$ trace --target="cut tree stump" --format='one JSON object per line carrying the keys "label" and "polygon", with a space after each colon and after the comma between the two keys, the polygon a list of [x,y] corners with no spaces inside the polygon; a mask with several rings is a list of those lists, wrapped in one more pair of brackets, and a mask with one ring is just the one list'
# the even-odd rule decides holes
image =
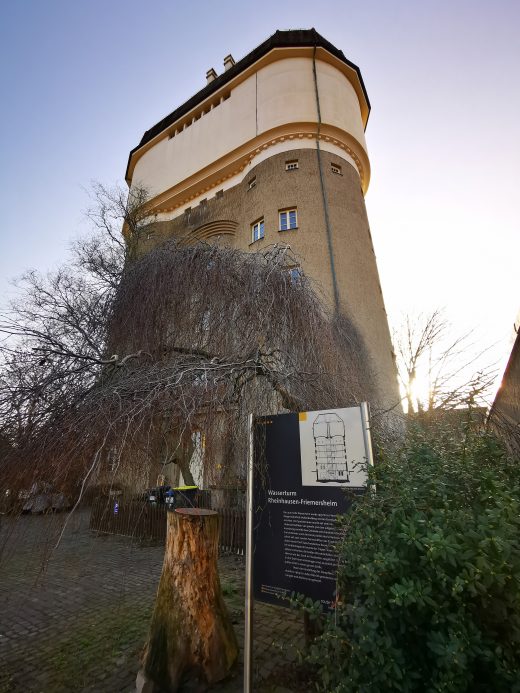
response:
{"label": "cut tree stump", "polygon": [[184,678],[194,679],[211,685],[223,679],[229,674],[238,658],[238,645],[222,594],[217,566],[219,517],[215,511],[195,508],[180,508],[167,513],[167,533],[165,555],[148,641],[143,660],[145,677],[153,686],[154,691],[173,693],[178,690]]}

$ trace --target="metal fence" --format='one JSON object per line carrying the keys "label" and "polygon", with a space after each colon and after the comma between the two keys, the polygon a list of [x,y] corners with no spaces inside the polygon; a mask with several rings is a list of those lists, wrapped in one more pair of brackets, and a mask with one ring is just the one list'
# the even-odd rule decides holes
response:
{"label": "metal fence", "polygon": [[[166,518],[167,508],[161,504],[156,505],[132,498],[126,498],[122,496],[110,497],[104,496],[93,500],[90,518],[90,529],[98,532],[132,537],[141,540],[165,540],[167,523]],[[219,515],[220,521],[219,546],[221,551],[243,555],[245,550],[245,510],[230,508],[215,508]],[[211,507],[210,493],[202,492],[197,497],[195,504],[199,507]]]}

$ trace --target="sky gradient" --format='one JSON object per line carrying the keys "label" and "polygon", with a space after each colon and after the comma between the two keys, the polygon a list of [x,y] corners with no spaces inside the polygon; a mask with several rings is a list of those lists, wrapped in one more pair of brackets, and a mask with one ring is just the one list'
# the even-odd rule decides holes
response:
{"label": "sky gradient", "polygon": [[520,3],[511,1],[322,2],[264,0],[259,6],[236,1],[188,3],[124,0],[77,2],[49,0],[4,1],[0,34],[0,83],[4,99],[1,111],[0,186],[4,211],[0,228],[0,303],[5,305],[9,279],[29,267],[50,270],[66,258],[70,241],[88,229],[82,213],[90,205],[86,190],[94,179],[110,185],[123,179],[129,151],[139,142],[143,132],[205,85],[205,71],[212,66],[221,73],[223,57],[231,52],[237,61],[278,29],[314,27],[361,68],[372,106],[366,134],[373,175],[366,201],[386,305],[392,323],[398,322],[401,313],[443,307],[460,332],[474,327],[483,346],[496,343],[493,354],[503,366],[512,343],[512,329],[519,307],[520,218],[518,208],[520,169]]}

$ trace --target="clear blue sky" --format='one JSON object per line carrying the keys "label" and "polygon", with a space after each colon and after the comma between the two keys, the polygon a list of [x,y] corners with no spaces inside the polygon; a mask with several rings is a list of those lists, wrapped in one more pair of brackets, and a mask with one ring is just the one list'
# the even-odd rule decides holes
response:
{"label": "clear blue sky", "polygon": [[257,4],[229,1],[191,3],[124,0],[4,0],[0,26],[1,124],[0,189],[2,198],[0,289],[6,298],[7,280],[30,266],[47,270],[65,259],[69,241],[87,228],[81,214],[89,203],[84,188],[94,179],[110,184],[123,178],[129,150],[137,144],[143,132],[205,84],[205,71],[212,66],[220,73],[224,56],[230,51],[237,60],[278,29],[314,27],[361,68],[373,107],[366,134],[373,169],[367,204],[386,303],[391,317],[397,318],[400,311],[446,306],[450,316],[461,328],[476,325],[485,342],[498,341],[500,354],[506,356],[513,323],[519,308],[520,213],[518,207],[520,184],[520,3],[513,1],[452,0],[375,2],[266,0]]}

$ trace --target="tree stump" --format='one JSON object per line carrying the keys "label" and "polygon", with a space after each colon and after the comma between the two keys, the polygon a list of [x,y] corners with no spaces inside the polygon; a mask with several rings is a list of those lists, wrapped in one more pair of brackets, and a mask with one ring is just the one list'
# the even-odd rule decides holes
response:
{"label": "tree stump", "polygon": [[211,684],[224,679],[230,672],[238,657],[238,647],[236,638],[221,591],[217,565],[219,518],[215,511],[192,508],[183,508],[167,513],[167,536],[164,562],[144,658],[144,672],[147,679],[153,683],[153,690],[172,693],[178,690],[184,676]]}

